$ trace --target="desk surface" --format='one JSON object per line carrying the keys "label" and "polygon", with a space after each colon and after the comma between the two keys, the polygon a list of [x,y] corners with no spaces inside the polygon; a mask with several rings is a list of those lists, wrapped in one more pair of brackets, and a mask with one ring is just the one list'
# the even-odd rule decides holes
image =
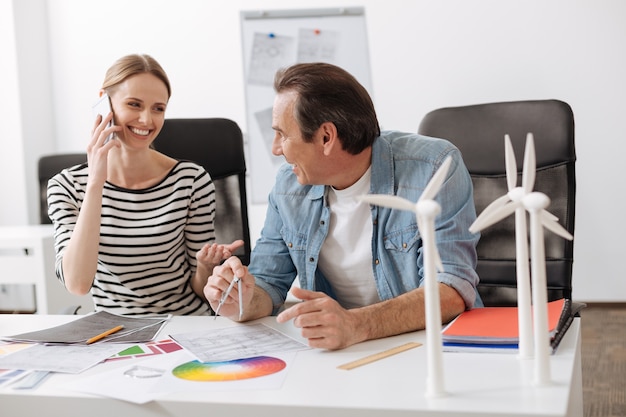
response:
{"label": "desk surface", "polygon": [[[327,415],[340,416],[465,416],[469,415],[492,416],[582,416],[582,380],[580,370],[580,319],[576,318],[565,336],[556,354],[549,358],[553,383],[546,387],[532,386],[533,360],[518,360],[514,354],[444,353],[444,383],[448,396],[433,399],[426,397],[426,361],[425,332],[418,332],[362,343],[340,351],[312,349],[298,352],[289,367],[282,388],[265,390],[167,393],[157,400],[142,405],[59,389],[60,385],[75,378],[120,366],[119,362],[109,362],[98,365],[78,375],[55,374],[46,379],[37,389],[29,391],[0,388],[1,414],[39,417],[49,415],[51,410],[59,410],[64,417],[81,416],[95,417],[100,416],[184,416],[207,415],[294,417]],[[54,326],[76,318],[75,316],[33,315],[0,315],[0,334],[9,335]],[[173,317],[158,337],[163,338],[170,334],[237,325],[227,319],[207,317]],[[337,369],[339,365],[404,344],[413,340],[425,345],[351,370]],[[280,325],[271,317],[260,321],[300,340],[299,331],[289,323]]]}

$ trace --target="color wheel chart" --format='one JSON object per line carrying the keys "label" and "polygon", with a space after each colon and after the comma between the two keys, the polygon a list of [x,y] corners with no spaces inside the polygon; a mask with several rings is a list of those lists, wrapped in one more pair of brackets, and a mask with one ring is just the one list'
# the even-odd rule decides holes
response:
{"label": "color wheel chart", "polygon": [[176,367],[172,371],[173,375],[183,380],[205,382],[234,381],[255,378],[270,375],[281,371],[286,368],[286,363],[282,360],[277,358],[265,356],[259,356],[247,358],[224,361],[208,362],[201,362],[197,360],[184,363]]}

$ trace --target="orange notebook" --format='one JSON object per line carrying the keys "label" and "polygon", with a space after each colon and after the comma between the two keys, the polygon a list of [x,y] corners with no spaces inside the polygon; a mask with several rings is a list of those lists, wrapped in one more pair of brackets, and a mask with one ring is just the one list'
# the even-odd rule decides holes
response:
{"label": "orange notebook", "polygon": [[[469,345],[474,344],[483,346],[494,345],[509,345],[506,347],[516,349],[519,338],[518,307],[484,307],[463,312],[442,330],[442,338],[444,345],[453,346]],[[570,302],[564,299],[548,302],[548,319],[550,336],[554,336],[563,317],[568,316]]]}

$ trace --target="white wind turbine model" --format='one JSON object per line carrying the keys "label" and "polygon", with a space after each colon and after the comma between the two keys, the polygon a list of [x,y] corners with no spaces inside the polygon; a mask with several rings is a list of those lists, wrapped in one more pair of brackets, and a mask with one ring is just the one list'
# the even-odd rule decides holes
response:
{"label": "white wind turbine model", "polygon": [[445,179],[452,160],[448,157],[433,176],[425,188],[417,203],[413,203],[401,197],[389,195],[366,195],[359,197],[363,201],[377,205],[414,212],[416,216],[418,227],[422,236],[424,253],[426,326],[427,348],[427,390],[426,395],[430,397],[437,397],[445,395],[443,376],[442,345],[441,330],[442,323],[439,292],[436,277],[437,270],[443,271],[443,265],[436,246],[434,220],[441,210],[440,206],[434,199]]}
{"label": "white wind turbine model", "polygon": [[[549,357],[550,353],[547,308],[547,290],[545,260],[545,251],[543,227],[564,238],[572,240],[573,236],[558,223],[558,219],[546,210],[551,200],[544,194],[531,191],[534,184],[536,166],[533,135],[529,133],[527,137],[524,162],[523,183],[523,191],[521,196],[506,194],[512,201],[507,203],[506,198],[501,197],[485,209],[470,228],[472,232],[485,228],[501,220],[514,212],[521,207],[528,211],[530,220],[530,232],[532,293],[535,367],[535,384],[540,385],[550,384],[550,376]],[[511,163],[507,162],[507,178],[511,190],[510,171]],[[517,259],[518,263],[527,263],[527,257]],[[525,230],[516,230],[516,235],[523,235]],[[526,236],[520,245],[526,246]],[[520,281],[521,276],[518,276],[518,288]],[[521,238],[515,240],[519,245]],[[511,155],[507,158],[511,159],[512,152],[508,151]]]}
{"label": "white wind turbine model", "polygon": [[516,251],[516,269],[518,312],[519,342],[519,358],[528,359],[533,356],[532,345],[533,347],[531,312],[531,295],[526,217],[526,212],[522,201],[525,196],[532,192],[535,176],[535,167],[530,155],[534,155],[534,143],[532,133],[528,133],[526,144],[522,182],[521,186],[516,186],[517,180],[517,168],[515,156],[509,135],[505,135],[505,162],[508,193],[492,202],[477,218],[470,228],[470,232],[477,232],[494,223],[491,218],[498,212],[502,212],[503,218],[515,211]]}

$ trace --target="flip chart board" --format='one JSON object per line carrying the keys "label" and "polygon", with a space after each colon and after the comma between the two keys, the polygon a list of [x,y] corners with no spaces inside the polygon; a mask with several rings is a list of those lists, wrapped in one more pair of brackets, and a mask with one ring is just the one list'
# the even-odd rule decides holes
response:
{"label": "flip chart board", "polygon": [[274,97],[273,80],[277,69],[301,62],[327,62],[341,67],[350,72],[372,95],[369,55],[364,7],[240,11],[243,55],[247,129],[251,186],[250,194],[252,203],[266,203],[279,166],[284,162],[284,158],[272,155],[271,146],[274,134],[270,124]]}

